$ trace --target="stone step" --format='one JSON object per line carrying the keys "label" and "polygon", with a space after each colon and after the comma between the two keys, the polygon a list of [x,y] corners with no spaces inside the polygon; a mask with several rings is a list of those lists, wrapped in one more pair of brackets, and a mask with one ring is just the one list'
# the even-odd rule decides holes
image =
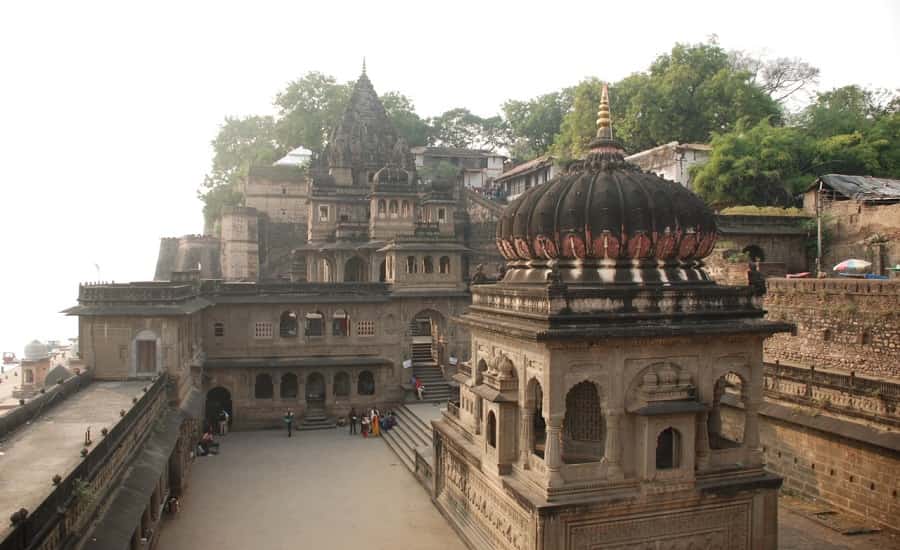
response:
{"label": "stone step", "polygon": [[411,472],[415,471],[414,455],[410,454],[410,450],[403,442],[398,440],[399,435],[392,433],[394,429],[384,434],[382,438],[388,446],[397,456],[402,464]]}
{"label": "stone step", "polygon": [[431,445],[432,439],[431,427],[413,413],[410,409],[405,406],[401,406],[395,413],[404,424],[412,429],[416,429],[420,441],[424,444]]}

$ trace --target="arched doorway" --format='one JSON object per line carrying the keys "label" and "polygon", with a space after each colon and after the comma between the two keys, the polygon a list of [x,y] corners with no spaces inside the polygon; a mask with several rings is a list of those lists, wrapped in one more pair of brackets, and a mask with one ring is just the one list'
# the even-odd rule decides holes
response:
{"label": "arched doorway", "polygon": [[346,262],[344,270],[344,282],[364,282],[367,280],[366,271],[366,266],[362,259],[354,256]]}
{"label": "arched doorway", "polygon": [[309,374],[306,380],[306,399],[308,409],[324,409],[325,403],[325,381],[323,375],[317,372]]}
{"label": "arched doorway", "polygon": [[210,426],[217,426],[218,418],[220,411],[224,410],[229,416],[229,426],[233,424],[234,418],[232,404],[231,393],[225,388],[220,386],[211,389],[207,392],[204,417],[205,421],[204,429]]}
{"label": "arched doorway", "polygon": [[432,309],[427,309],[418,312],[409,320],[408,332],[412,339],[410,352],[414,364],[426,362],[440,361],[442,351],[438,344],[444,344],[447,340],[443,337],[446,324],[445,317],[439,312]]}

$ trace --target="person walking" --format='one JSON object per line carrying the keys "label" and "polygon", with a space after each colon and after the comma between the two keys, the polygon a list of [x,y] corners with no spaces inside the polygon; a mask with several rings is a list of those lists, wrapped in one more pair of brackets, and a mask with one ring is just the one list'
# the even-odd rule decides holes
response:
{"label": "person walking", "polygon": [[349,435],[353,435],[357,433],[356,425],[358,420],[357,414],[355,408],[351,408],[351,409],[348,415],[349,427]]}
{"label": "person walking", "polygon": [[284,415],[283,419],[286,425],[287,425],[288,437],[292,437],[292,433],[294,418],[294,414],[292,410],[288,410],[286,414]]}
{"label": "person walking", "polygon": [[378,437],[381,431],[380,424],[379,412],[376,407],[371,410],[371,429],[373,437]]}
{"label": "person walking", "polygon": [[219,413],[218,417],[218,421],[219,433],[221,437],[227,435],[228,427],[229,416],[227,412],[223,408]]}

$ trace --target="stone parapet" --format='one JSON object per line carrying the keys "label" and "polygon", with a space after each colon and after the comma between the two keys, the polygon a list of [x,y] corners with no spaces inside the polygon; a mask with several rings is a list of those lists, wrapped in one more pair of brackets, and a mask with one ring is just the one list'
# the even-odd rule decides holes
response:
{"label": "stone parapet", "polygon": [[148,303],[169,303],[187,300],[196,297],[197,293],[196,287],[192,284],[160,282],[119,283],[84,283],[79,286],[79,304],[106,303],[131,303],[135,302]]}
{"label": "stone parapet", "polygon": [[794,335],[776,335],[765,343],[765,353],[770,360],[836,370],[900,380],[900,281],[855,279],[768,279],[765,305],[769,319],[791,322],[797,326]]}

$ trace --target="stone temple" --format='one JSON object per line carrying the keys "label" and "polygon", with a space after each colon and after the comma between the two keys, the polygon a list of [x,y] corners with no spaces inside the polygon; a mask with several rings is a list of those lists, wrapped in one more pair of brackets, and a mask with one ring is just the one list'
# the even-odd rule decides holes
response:
{"label": "stone temple", "polygon": [[[497,228],[497,246],[508,262],[505,277],[498,284],[473,286],[472,307],[457,320],[468,328],[472,338],[471,367],[459,370],[460,401],[435,422],[434,500],[472,547],[505,549],[696,548],[776,548],[778,477],[764,471],[758,432],[758,409],[762,401],[762,350],[765,337],[791,327],[764,320],[760,300],[751,287],[719,287],[705,274],[700,260],[712,251],[716,238],[715,217],[699,199],[683,188],[625,163],[621,146],[612,137],[606,93],[604,88],[596,137],[587,156],[545,185],[527,191],[507,208]],[[721,405],[726,396],[742,402],[740,408],[725,415]]]}
{"label": "stone temple", "polygon": [[[896,530],[900,385],[881,377],[896,375],[899,289],[897,281],[763,279],[758,257],[753,268],[725,263],[728,251],[766,248],[771,263],[802,262],[804,230],[777,217],[716,216],[688,190],[628,164],[613,134],[605,88],[589,153],[503,207],[455,182],[429,178],[392,127],[368,77],[363,72],[323,154],[305,172],[290,164],[253,168],[242,188],[243,205],[225,210],[209,235],[162,239],[154,281],[81,284],[77,304],[65,311],[79,319],[79,367],[66,378],[55,378],[45,349],[30,347],[23,365],[23,400],[0,417],[0,512],[10,520],[0,527],[0,550],[157,548],[165,518],[177,514],[179,498],[187,494],[199,436],[225,409],[235,430],[282,427],[282,414],[292,409],[302,429],[330,428],[352,408],[395,408],[400,422],[382,438],[427,491],[433,503],[470,547],[490,549],[772,549],[777,547],[778,490],[784,477],[787,488]],[[425,380],[429,404],[414,405],[410,374]],[[739,274],[742,286],[720,286],[712,277],[718,255],[720,274]]]}

